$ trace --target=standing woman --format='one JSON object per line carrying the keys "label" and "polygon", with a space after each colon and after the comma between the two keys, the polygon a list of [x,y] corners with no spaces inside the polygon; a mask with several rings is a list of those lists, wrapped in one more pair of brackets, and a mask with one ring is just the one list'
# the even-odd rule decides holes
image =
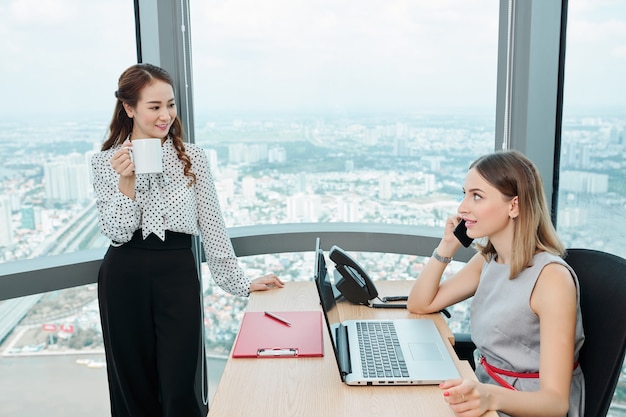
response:
{"label": "standing woman", "polygon": [[[408,300],[408,309],[418,314],[432,313],[473,296],[470,312],[472,338],[480,355],[476,371],[479,382],[468,379],[448,380],[440,385],[445,400],[457,416],[471,417],[480,415],[489,410],[496,410],[500,416],[582,417],[584,413],[584,378],[578,362],[578,355],[584,339],[579,301],[579,287],[576,275],[563,259],[565,251],[551,222],[540,176],[533,163],[518,151],[502,151],[483,156],[472,164],[465,180],[464,195],[457,214],[447,220],[443,238],[414,284]],[[461,270],[447,280],[440,282],[444,269],[460,245],[452,231],[460,220],[465,220],[469,238],[487,238],[477,246],[478,252]]]}
{"label": "standing woman", "polygon": [[[284,286],[281,280],[272,273],[251,281],[246,278],[239,265],[226,230],[206,155],[200,147],[183,142],[182,125],[177,115],[172,79],[165,70],[150,64],[138,64],[130,67],[120,76],[116,96],[117,100],[107,139],[100,152],[92,158],[93,183],[96,194],[101,232],[112,241],[99,270],[98,294],[105,347],[112,416],[117,417],[206,417],[207,405],[196,399],[194,383],[204,364],[203,357],[201,287],[191,246],[192,235],[201,235],[208,265],[213,277],[220,287],[233,295],[246,296],[251,292]],[[140,138],[161,138],[164,173],[135,175],[133,162],[129,154],[132,141]]]}

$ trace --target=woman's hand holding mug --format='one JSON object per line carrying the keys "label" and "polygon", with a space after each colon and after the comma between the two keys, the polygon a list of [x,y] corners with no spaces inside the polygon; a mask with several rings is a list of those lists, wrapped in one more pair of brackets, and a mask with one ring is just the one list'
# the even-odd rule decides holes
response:
{"label": "woman's hand holding mug", "polygon": [[113,156],[110,161],[112,167],[120,176],[125,177],[134,176],[134,170],[135,168],[130,154],[132,145],[128,139],[123,144],[120,150],[117,151]]}

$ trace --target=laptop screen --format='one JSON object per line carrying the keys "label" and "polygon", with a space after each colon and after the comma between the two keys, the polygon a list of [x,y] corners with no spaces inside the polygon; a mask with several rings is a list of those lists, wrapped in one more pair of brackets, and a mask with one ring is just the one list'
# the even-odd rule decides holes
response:
{"label": "laptop screen", "polygon": [[317,237],[315,253],[314,278],[320,299],[320,301],[331,340],[335,357],[337,361],[340,375],[343,379],[336,342],[336,330],[340,322],[340,317],[336,302],[332,283],[326,265],[324,253],[320,245],[320,239]]}
{"label": "laptop screen", "polygon": [[324,253],[320,246],[320,241],[318,237],[316,244],[316,256],[314,273],[314,277],[318,290],[323,310],[327,317],[328,324],[331,325],[339,323],[340,321],[339,313],[336,305],[335,296],[332,283],[326,265]]}

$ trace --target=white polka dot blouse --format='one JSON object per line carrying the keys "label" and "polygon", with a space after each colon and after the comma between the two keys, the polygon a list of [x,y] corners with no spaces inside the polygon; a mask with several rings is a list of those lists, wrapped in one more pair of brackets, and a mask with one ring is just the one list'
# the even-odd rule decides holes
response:
{"label": "white polka dot blouse", "polygon": [[151,232],[165,240],[165,230],[201,236],[209,269],[216,283],[224,290],[234,295],[247,296],[250,282],[243,272],[238,262],[225,226],[214,183],[206,155],[202,149],[193,144],[185,143],[185,149],[192,162],[191,170],[196,176],[196,183],[189,187],[190,177],[184,175],[184,163],[178,159],[172,140],[168,138],[163,145],[163,174],[137,174],[134,201],[118,190],[119,174],[110,166],[110,160],[121,145],[95,154],[91,161],[94,187],[99,215],[99,223],[102,233],[110,239],[113,245],[120,245],[130,240],[137,229],[142,229],[144,240]]}

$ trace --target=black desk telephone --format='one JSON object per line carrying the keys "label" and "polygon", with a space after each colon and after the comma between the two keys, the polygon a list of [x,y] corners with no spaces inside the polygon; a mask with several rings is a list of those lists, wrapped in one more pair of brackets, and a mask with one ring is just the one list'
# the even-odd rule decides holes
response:
{"label": "black desk telephone", "polygon": [[[335,264],[334,279],[335,277],[335,286],[344,298],[350,302],[376,308],[406,308],[406,304],[384,304],[391,301],[407,301],[407,296],[387,297],[382,298],[378,297],[378,292],[374,284],[360,264],[342,249],[335,245],[330,249],[329,256]],[[376,299],[380,300],[382,304],[372,302]]]}
{"label": "black desk telephone", "polygon": [[[352,303],[365,305],[374,308],[406,308],[406,304],[386,303],[396,301],[405,301],[409,298],[406,296],[391,296],[380,298],[377,290],[374,284],[360,264],[342,249],[335,245],[330,249],[329,256],[331,260],[335,263],[335,269],[334,274],[335,286],[344,298]],[[441,309],[440,313],[444,314],[447,318],[451,318],[451,314],[445,309]],[[382,302],[380,303],[374,303],[375,298]]]}

